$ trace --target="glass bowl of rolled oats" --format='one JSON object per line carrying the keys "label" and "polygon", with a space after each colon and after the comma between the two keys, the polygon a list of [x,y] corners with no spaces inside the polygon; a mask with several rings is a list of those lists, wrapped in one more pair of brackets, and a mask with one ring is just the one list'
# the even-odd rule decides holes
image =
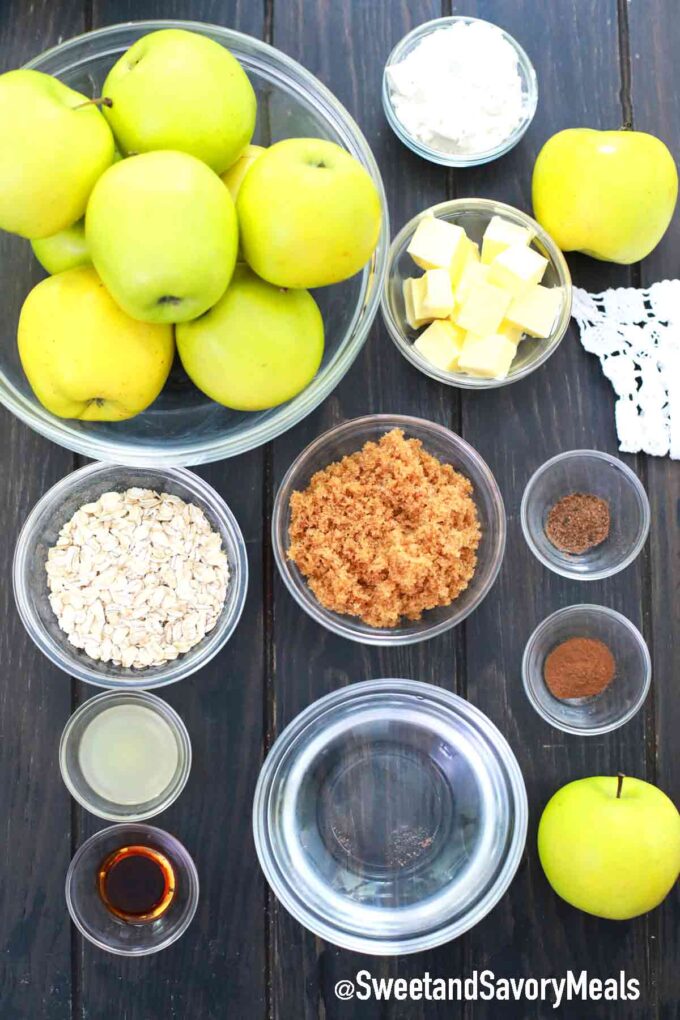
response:
{"label": "glass bowl of rolled oats", "polygon": [[54,664],[73,677],[106,688],[154,688],[175,682],[199,670],[219,652],[236,628],[245,601],[248,573],[246,547],[238,523],[218,493],[198,476],[183,468],[134,468],[95,462],[66,476],[42,497],[27,519],[17,541],[13,571],[15,597],[20,617],[33,641]]}

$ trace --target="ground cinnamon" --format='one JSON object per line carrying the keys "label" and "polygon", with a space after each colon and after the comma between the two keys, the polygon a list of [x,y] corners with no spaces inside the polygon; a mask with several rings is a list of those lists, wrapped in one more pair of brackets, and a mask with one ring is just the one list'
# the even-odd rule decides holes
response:
{"label": "ground cinnamon", "polygon": [[580,637],[574,637],[563,642],[554,648],[547,657],[544,666],[544,678],[547,686],[553,695],[560,699],[582,698],[599,694],[610,684],[614,677],[616,669],[615,659],[607,645],[600,640]]}
{"label": "ground cinnamon", "polygon": [[560,499],[549,511],[545,527],[545,534],[554,546],[564,552],[577,555],[586,552],[605,541],[609,534],[610,526],[610,511],[608,501],[589,493],[574,492]]}

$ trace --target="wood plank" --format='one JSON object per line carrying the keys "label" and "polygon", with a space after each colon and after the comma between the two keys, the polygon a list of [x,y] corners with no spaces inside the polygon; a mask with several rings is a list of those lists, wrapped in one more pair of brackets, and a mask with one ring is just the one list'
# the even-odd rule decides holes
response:
{"label": "wood plank", "polygon": [[[383,174],[394,232],[418,211],[447,197],[448,171],[420,160],[396,139],[385,120],[379,98],[383,66],[393,46],[416,24],[442,13],[436,2],[354,3],[348,0],[320,5],[311,0],[298,0],[294,3],[275,4],[273,43],[318,75],[348,108],[368,139]],[[274,623],[275,671],[270,707],[271,738],[313,700],[345,684],[373,677],[410,677],[462,691],[462,648],[459,633],[453,632],[418,647],[379,650],[355,645],[331,635],[311,621],[291,599],[276,576],[274,586]],[[461,947],[456,943],[433,952],[394,959],[378,959],[340,950],[309,935],[274,901],[272,905],[272,990],[274,1018],[387,1016],[378,1004],[340,1003],[333,994],[334,984],[365,966],[376,976],[418,976],[426,967],[434,973],[458,973],[462,964]],[[315,437],[340,421],[371,412],[399,412],[427,418],[456,427],[459,411],[459,394],[426,378],[399,356],[378,317],[360,356],[336,391],[316,412],[274,443],[274,479],[278,482],[294,457]],[[428,1004],[427,1017],[449,1016],[451,1011],[440,1004]],[[414,1020],[426,1014],[422,1003],[409,1005],[409,1017]]]}
{"label": "wood plank", "polygon": [[[56,765],[59,734],[70,713],[71,697],[69,678],[50,665],[29,640],[18,617],[12,596],[11,567],[15,541],[25,518],[37,499],[73,467],[72,454],[49,443],[1,408],[0,413],[0,518],[3,525],[0,540],[0,620],[0,660],[4,672],[0,695],[0,814],[3,819],[3,867],[0,876],[0,944],[3,950],[0,968],[0,1016],[65,1020],[71,1013],[70,924],[64,900],[63,881],[71,854],[69,799]],[[0,73],[20,65],[66,35],[83,31],[81,10],[66,2],[38,2],[29,6],[18,0],[3,3],[0,25]],[[25,240],[0,234],[0,264],[3,268],[3,297],[0,309],[0,327],[4,348],[14,350],[17,318],[25,295],[42,274]]]}
{"label": "wood plank", "polygon": [[[262,607],[262,506],[264,487],[264,450],[247,455],[199,469],[199,473],[215,487],[235,513],[247,542],[250,573],[249,595],[241,622],[227,647],[199,674],[161,692],[185,720],[192,739],[194,756],[190,781],[178,802],[152,822],[170,831],[185,843],[197,863],[201,885],[201,898],[196,918],[182,940],[159,955],[137,961],[108,956],[81,941],[79,969],[79,1016],[147,1020],[151,1017],[218,1019],[226,1017],[260,1017],[266,1014],[265,893],[251,835],[251,803],[262,754],[264,665],[264,615]],[[189,0],[172,2],[94,0],[93,27],[134,19],[177,18],[217,23],[262,37],[264,5]],[[91,817],[81,814],[82,838],[100,826]]]}
{"label": "wood plank", "polygon": [[[519,506],[524,485],[533,471],[550,456],[569,448],[590,447],[616,452],[612,396],[595,360],[581,350],[574,324],[552,361],[523,382],[481,395],[466,393],[463,400],[463,434],[488,460],[505,496],[509,528],[505,564],[493,593],[466,624],[466,637],[469,698],[495,720],[510,741],[524,771],[530,802],[530,825],[526,857],[508,896],[466,939],[467,969],[488,967],[504,976],[538,976],[584,969],[603,978],[624,969],[642,982],[642,1003],[616,1004],[617,1017],[647,1016],[655,997],[649,953],[649,921],[643,918],[622,926],[595,919],[566,906],[548,887],[536,855],[535,834],[541,810],[552,793],[567,781],[584,776],[624,771],[644,778],[647,774],[645,750],[645,712],[618,731],[601,738],[566,737],[542,722],[527,701],[521,685],[520,664],[524,644],[537,623],[560,606],[587,601],[614,606],[640,626],[644,578],[644,560],[607,582],[587,584],[562,580],[539,565],[524,543],[519,524]],[[540,97],[536,120],[516,151],[491,166],[455,176],[457,194],[493,196],[530,211],[531,172],[538,149],[553,132],[568,126],[612,127],[622,122],[616,0],[579,0],[542,6],[540,19],[530,1],[477,0],[464,10],[496,22],[511,32],[525,48],[536,66]],[[569,255],[575,282],[590,289],[630,282],[629,270]],[[524,1018],[545,1016],[545,1007],[527,1002],[521,1011]],[[589,1003],[588,1017],[609,1016],[610,1006]],[[476,1005],[474,1017],[496,1017],[496,1005]]]}
{"label": "wood plank", "polygon": [[[666,458],[650,458],[646,462],[652,521],[648,551],[651,579],[648,595],[646,624],[655,673],[656,741],[649,744],[650,776],[676,803],[680,805],[680,759],[677,748],[677,734],[680,727],[680,710],[676,690],[680,666],[680,465]],[[658,135],[669,147],[676,161],[680,165],[680,132],[675,99],[680,89],[680,70],[668,30],[677,22],[677,7],[672,0],[655,0],[643,8],[633,4],[628,6],[629,36],[628,45],[634,128]],[[657,984],[661,1018],[680,1017],[680,900],[677,886],[662,909],[654,913],[651,937],[659,948]],[[639,283],[644,286],[660,280],[678,278],[680,262],[680,222],[677,210],[667,235],[654,252],[642,263]]]}

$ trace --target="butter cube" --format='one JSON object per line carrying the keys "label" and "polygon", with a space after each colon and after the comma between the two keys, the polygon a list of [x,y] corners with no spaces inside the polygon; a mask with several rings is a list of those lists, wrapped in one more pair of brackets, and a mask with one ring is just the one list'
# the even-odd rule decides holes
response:
{"label": "butter cube", "polygon": [[467,333],[458,361],[459,370],[478,377],[493,378],[501,379],[506,377],[516,353],[516,345],[506,337],[496,334],[483,336]]}
{"label": "butter cube", "polygon": [[419,222],[415,232],[408,246],[407,251],[418,266],[425,270],[439,268],[453,272],[459,260],[463,260],[467,246],[467,237],[463,228],[432,216],[424,216]]}
{"label": "butter cube", "polygon": [[462,252],[462,257],[459,258],[451,270],[451,277],[454,289],[458,286],[467,267],[471,264],[479,264],[480,260],[480,254],[478,245],[470,239],[466,237]]}
{"label": "butter cube", "polygon": [[444,371],[456,371],[458,364],[458,360],[465,336],[464,331],[447,320],[436,320],[427,327],[414,343],[414,348],[431,364]]}
{"label": "butter cube", "polygon": [[466,298],[472,287],[488,278],[489,267],[482,264],[473,257],[466,264],[454,291],[455,300],[458,305],[462,304]]}
{"label": "butter cube", "polygon": [[481,261],[485,264],[489,264],[502,252],[516,244],[528,246],[533,238],[533,233],[529,229],[513,223],[499,216],[494,216],[490,221],[483,236],[482,245]]}
{"label": "butter cube", "polygon": [[421,288],[422,284],[422,278],[409,278],[403,281],[403,294],[406,320],[412,329],[418,329],[427,322],[431,320],[427,318],[420,318],[416,315],[415,306],[415,292]]}
{"label": "butter cube", "polygon": [[549,336],[562,301],[562,290],[558,287],[548,288],[538,284],[512,300],[506,314],[507,321],[532,337],[537,338],[545,338]]}
{"label": "butter cube", "polygon": [[496,333],[504,318],[512,296],[506,291],[484,280],[475,284],[471,285],[454,317],[456,324],[462,328],[482,336],[488,336]]}
{"label": "butter cube", "polygon": [[533,249],[523,244],[515,244],[499,254],[490,265],[488,278],[489,282],[507,290],[511,296],[518,296],[540,282],[549,261]]}
{"label": "butter cube", "polygon": [[454,303],[454,295],[450,275],[447,269],[437,268],[428,270],[424,273],[420,287],[414,289],[414,307],[417,318],[433,319],[445,318],[453,313]]}
{"label": "butter cube", "polygon": [[503,336],[512,341],[517,346],[522,338],[523,334],[523,330],[517,326],[513,324],[506,318],[497,329],[497,334]]}

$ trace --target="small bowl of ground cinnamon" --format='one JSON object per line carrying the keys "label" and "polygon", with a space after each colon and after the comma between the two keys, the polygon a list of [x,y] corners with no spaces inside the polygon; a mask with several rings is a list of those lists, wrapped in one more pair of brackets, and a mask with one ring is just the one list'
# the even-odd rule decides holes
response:
{"label": "small bowl of ground cinnamon", "polygon": [[522,665],[523,682],[528,698],[538,713],[552,726],[569,733],[591,735],[606,733],[624,724],[636,714],[646,698],[651,682],[651,660],[646,644],[637,628],[624,615],[603,606],[583,604],[561,609],[547,618],[536,628],[525,648]]}
{"label": "small bowl of ground cinnamon", "polygon": [[412,644],[439,634],[461,622],[484,598],[499,572],[505,545],[506,522],[502,498],[491,471],[476,451],[446,427],[425,420],[397,415],[373,415],[340,424],[314,441],[291,466],[278,491],[273,509],[272,532],[274,555],[283,580],[296,601],[314,619],[332,631],[351,640],[374,645]]}
{"label": "small bowl of ground cinnamon", "polygon": [[524,536],[534,555],[547,567],[561,576],[584,580],[603,579],[619,572],[634,561],[647,538],[650,522],[649,502],[643,486],[633,471],[619,459],[606,453],[592,450],[576,450],[561,454],[544,463],[529,480],[523,495],[520,517]]}

